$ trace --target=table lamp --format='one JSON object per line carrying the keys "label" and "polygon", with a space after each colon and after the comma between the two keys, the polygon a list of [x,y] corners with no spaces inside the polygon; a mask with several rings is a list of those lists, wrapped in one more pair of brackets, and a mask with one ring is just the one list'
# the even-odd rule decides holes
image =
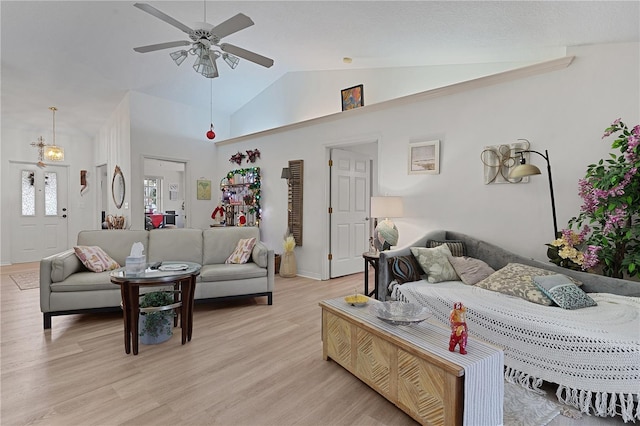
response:
{"label": "table lamp", "polygon": [[403,217],[403,206],[402,197],[394,196],[381,196],[377,197],[371,197],[371,204],[370,215],[374,218],[385,218],[376,224],[374,232],[374,247],[379,251],[389,250],[392,246],[397,245],[399,233],[396,226],[389,218]]}

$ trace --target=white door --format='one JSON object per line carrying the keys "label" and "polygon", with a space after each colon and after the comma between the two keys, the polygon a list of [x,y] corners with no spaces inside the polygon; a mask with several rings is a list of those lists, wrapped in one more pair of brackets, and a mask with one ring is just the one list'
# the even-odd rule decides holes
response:
{"label": "white door", "polygon": [[330,174],[331,186],[331,207],[332,213],[330,217],[331,243],[330,277],[332,278],[364,271],[364,263],[362,254],[368,250],[369,228],[370,174],[370,159],[360,154],[338,149],[331,149],[331,155],[332,165]]}
{"label": "white door", "polygon": [[66,167],[51,165],[41,168],[31,164],[12,163],[12,202],[13,215],[12,238],[11,242],[12,252],[11,263],[17,263],[37,261],[45,257],[67,249],[67,204],[68,172]]}

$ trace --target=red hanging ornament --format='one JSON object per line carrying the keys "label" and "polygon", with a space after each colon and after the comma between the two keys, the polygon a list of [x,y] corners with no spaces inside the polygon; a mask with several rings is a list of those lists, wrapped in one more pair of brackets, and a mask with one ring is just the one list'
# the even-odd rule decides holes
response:
{"label": "red hanging ornament", "polygon": [[213,140],[215,137],[216,136],[214,131],[213,130],[214,126],[212,122],[211,125],[210,129],[206,134],[207,138],[211,140]]}

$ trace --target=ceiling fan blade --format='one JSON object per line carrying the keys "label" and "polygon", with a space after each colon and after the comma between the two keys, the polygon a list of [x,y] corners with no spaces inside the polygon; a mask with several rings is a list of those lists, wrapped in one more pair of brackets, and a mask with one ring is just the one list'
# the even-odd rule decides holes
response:
{"label": "ceiling fan blade", "polygon": [[234,16],[216,26],[210,30],[210,34],[214,35],[221,39],[226,36],[246,28],[255,24],[248,16],[241,13],[239,13]]}
{"label": "ceiling fan blade", "polygon": [[228,43],[223,43],[218,46],[223,50],[223,51],[250,61],[268,68],[272,66],[274,62],[272,59],[266,57]]}
{"label": "ceiling fan blade", "polygon": [[146,53],[159,50],[177,47],[184,46],[188,46],[192,44],[191,42],[184,40],[186,41],[179,41],[169,42],[157,44],[142,46],[134,48],[134,51],[141,53]]}
{"label": "ceiling fan blade", "polygon": [[157,9],[150,5],[145,3],[135,3],[134,6],[146,12],[167,23],[179,29],[188,34],[192,32],[193,30],[184,24]]}

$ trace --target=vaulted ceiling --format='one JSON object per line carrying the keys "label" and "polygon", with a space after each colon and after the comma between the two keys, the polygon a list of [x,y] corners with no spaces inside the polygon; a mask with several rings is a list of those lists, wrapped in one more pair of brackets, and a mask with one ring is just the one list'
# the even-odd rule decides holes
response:
{"label": "vaulted ceiling", "polygon": [[[203,20],[206,7],[206,21],[214,26],[240,12],[250,16],[256,24],[222,40],[274,59],[274,66],[266,69],[243,59],[234,71],[219,60],[219,78],[208,80],[192,70],[193,56],[177,67],[168,55],[173,49],[142,54],[132,51],[137,46],[187,39],[186,33],[134,7],[132,1],[1,1],[1,102],[3,123],[19,121],[24,126],[50,123],[49,105],[60,108],[56,119],[60,126],[72,126],[92,137],[128,91],[132,90],[209,110],[211,92],[215,110],[229,115],[288,72],[430,65],[544,60],[562,55],[565,47],[585,44],[639,41],[640,10],[638,1],[495,1],[197,1],[152,1],[148,3],[190,27]],[[343,64],[342,57],[354,58],[351,64]]]}

